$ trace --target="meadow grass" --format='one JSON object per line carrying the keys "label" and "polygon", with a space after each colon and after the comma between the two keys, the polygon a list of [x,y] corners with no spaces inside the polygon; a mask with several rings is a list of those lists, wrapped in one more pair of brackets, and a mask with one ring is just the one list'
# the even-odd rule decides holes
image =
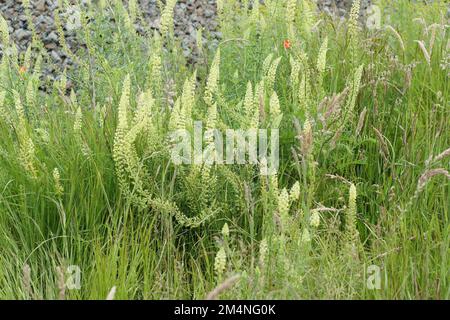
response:
{"label": "meadow grass", "polygon": [[[449,269],[450,153],[450,47],[446,4],[436,1],[429,6],[404,0],[376,2],[382,14],[379,29],[365,29],[358,20],[358,0],[348,19],[341,21],[317,12],[312,1],[271,1],[249,7],[236,0],[218,1],[219,27],[223,37],[217,48],[207,47],[198,39],[199,64],[189,65],[183,60],[178,40],[173,35],[173,0],[162,6],[161,35],[146,27],[135,1],[110,0],[78,7],[82,12],[78,35],[86,48],[72,53],[64,42],[63,21],[59,21],[60,43],[77,63],[77,69],[62,71],[58,81],[51,82],[42,77],[42,64],[51,63],[37,34],[27,53],[17,53],[8,35],[7,21],[0,19],[0,31],[3,48],[0,76],[0,299],[105,299],[110,292],[117,299],[204,299],[210,292],[210,298],[239,299],[450,299]],[[175,165],[171,158],[171,131],[178,129],[193,130],[193,121],[203,121],[208,129],[280,128],[280,165],[276,175],[262,176],[258,165]],[[81,273],[80,288],[72,288],[74,274],[69,266],[79,266]],[[144,34],[137,34],[134,23],[144,24]],[[63,13],[67,4],[62,0],[59,9]]]}

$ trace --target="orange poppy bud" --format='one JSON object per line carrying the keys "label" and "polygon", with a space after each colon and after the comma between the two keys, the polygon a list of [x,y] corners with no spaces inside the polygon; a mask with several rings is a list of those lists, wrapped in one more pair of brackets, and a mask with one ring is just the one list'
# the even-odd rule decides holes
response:
{"label": "orange poppy bud", "polygon": [[21,66],[19,70],[20,74],[24,74],[27,70],[25,66]]}

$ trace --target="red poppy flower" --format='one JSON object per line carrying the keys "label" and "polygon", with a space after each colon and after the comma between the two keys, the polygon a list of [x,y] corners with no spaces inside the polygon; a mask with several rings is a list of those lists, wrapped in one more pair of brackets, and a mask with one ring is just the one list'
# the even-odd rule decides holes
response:
{"label": "red poppy flower", "polygon": [[291,47],[291,43],[289,39],[285,39],[287,40],[284,40],[283,44],[285,49],[289,49]]}

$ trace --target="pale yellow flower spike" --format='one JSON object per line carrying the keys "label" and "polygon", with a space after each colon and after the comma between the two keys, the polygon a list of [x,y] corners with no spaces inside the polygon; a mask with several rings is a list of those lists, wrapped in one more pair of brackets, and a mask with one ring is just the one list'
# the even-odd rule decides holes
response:
{"label": "pale yellow flower spike", "polygon": [[165,6],[161,15],[160,32],[162,36],[165,36],[172,32],[173,26],[173,21],[174,9],[177,2],[177,0],[168,0]]}
{"label": "pale yellow flower spike", "polygon": [[128,120],[127,116],[129,107],[131,85],[130,81],[130,77],[128,74],[125,79],[123,84],[122,93],[119,104],[118,113],[118,128],[126,130],[127,128],[128,130]]}
{"label": "pale yellow flower spike", "polygon": [[151,90],[147,90],[147,91],[140,94],[138,98],[137,105],[137,109],[135,113],[133,121],[133,125],[137,124],[141,121],[146,121],[150,122],[151,121],[151,117],[152,111],[154,104],[154,99],[152,95]]}
{"label": "pale yellow flower spike", "polygon": [[180,100],[181,99],[177,99],[174,105],[171,115],[169,123],[169,127],[171,131],[181,130],[185,129],[186,123]]}
{"label": "pale yellow flower spike", "polygon": [[28,106],[30,107],[34,105],[36,96],[35,91],[34,80],[32,76],[28,81],[27,85],[26,96],[26,101]]}
{"label": "pale yellow flower spike", "polygon": [[206,86],[205,90],[204,99],[206,103],[210,106],[214,105],[213,104],[213,98],[215,94],[217,94],[218,91],[220,71],[220,48],[219,48],[216,53],[213,61],[211,67],[208,77]]}
{"label": "pale yellow flower spike", "polygon": [[251,127],[252,128],[258,128],[261,116],[264,117],[264,100],[265,96],[264,89],[264,84],[262,80],[261,82],[256,85],[254,96],[254,105],[253,103],[254,110],[252,118]]}
{"label": "pale yellow flower spike", "polygon": [[319,51],[317,63],[317,69],[319,73],[319,78],[322,78],[326,67],[326,58],[328,47],[328,37],[326,37],[323,42]]}
{"label": "pale yellow flower spike", "polygon": [[271,52],[264,60],[263,62],[262,69],[264,75],[266,75],[268,72],[272,62],[273,56],[273,55]]}
{"label": "pale yellow flower spike", "polygon": [[252,24],[256,24],[260,22],[260,5],[259,1],[255,1],[253,5],[253,6],[250,19]]}
{"label": "pale yellow flower spike", "polygon": [[281,112],[279,100],[276,92],[274,90],[273,92],[270,99],[270,115],[273,121],[277,116],[281,114]]}
{"label": "pale yellow flower spike", "polygon": [[312,5],[309,0],[306,0],[302,1],[302,17],[303,25],[302,23],[304,34],[309,37],[311,32],[311,28],[313,27],[314,23],[314,10],[312,9]]}
{"label": "pale yellow flower spike", "polygon": [[254,109],[255,103],[254,98],[252,85],[250,81],[249,81],[247,85],[247,88],[244,100],[244,108],[249,122],[251,128],[253,124],[253,120],[255,108]]}
{"label": "pale yellow flower spike", "polygon": [[73,128],[73,129],[76,134],[78,138],[81,133],[82,125],[82,117],[83,119],[82,111],[80,107],[78,107],[76,112],[75,117]]}
{"label": "pale yellow flower spike", "polygon": [[271,89],[273,88],[275,81],[278,66],[281,60],[281,56],[273,61],[267,73],[267,75],[265,79],[266,81],[266,88]]}
{"label": "pale yellow flower spike", "polygon": [[230,233],[229,227],[227,223],[226,222],[223,226],[222,231],[221,229],[221,233],[224,238],[228,238]]}
{"label": "pale yellow flower spike", "polygon": [[98,5],[101,10],[104,10],[106,8],[107,4],[107,0],[99,0]]}
{"label": "pale yellow flower spike", "polygon": [[349,192],[348,208],[346,212],[345,227],[345,234],[347,242],[346,244],[349,255],[355,256],[357,255],[357,251],[356,253],[359,237],[359,233],[357,229],[357,210],[356,203],[357,193],[356,186],[352,183],[350,187]]}
{"label": "pale yellow flower spike", "polygon": [[186,120],[186,124],[189,128],[191,126],[192,118],[192,112],[194,108],[195,102],[195,98],[196,76],[197,72],[195,71],[191,78],[186,79],[185,84],[184,82],[183,89],[181,99],[182,108],[184,113],[184,116]]}
{"label": "pale yellow flower spike", "polygon": [[348,26],[349,33],[351,37],[354,37],[359,31],[358,23],[359,19],[360,8],[361,0],[354,0],[351,9],[349,17]]}
{"label": "pale yellow flower spike", "polygon": [[226,262],[227,258],[225,250],[222,246],[217,253],[215,259],[214,265],[214,269],[218,278],[220,279],[222,276],[225,270],[226,266]]}
{"label": "pale yellow flower spike", "polygon": [[2,119],[5,121],[9,121],[9,117],[7,112],[5,108],[4,107],[6,92],[4,91],[0,91],[0,119]]}
{"label": "pale yellow flower spike", "polygon": [[359,25],[358,25],[360,9],[360,0],[354,0],[350,13],[349,18],[348,24],[349,42],[349,47],[351,51],[351,60],[354,61],[357,53],[357,43],[358,39],[357,38],[359,31]]}
{"label": "pale yellow flower spike", "polygon": [[8,46],[10,42],[9,33],[9,29],[7,21],[5,20],[1,14],[0,15],[0,32],[3,46],[6,47]]}
{"label": "pale yellow flower spike", "polygon": [[259,261],[261,266],[264,266],[268,250],[268,246],[267,241],[265,238],[261,240],[259,248]]}
{"label": "pale yellow flower spike", "polygon": [[157,50],[155,50],[155,51],[150,59],[149,64],[149,71],[150,69],[149,79],[152,89],[153,87],[153,92],[155,95],[161,90],[162,82],[162,62],[159,49]]}
{"label": "pale yellow flower spike", "polygon": [[289,224],[289,211],[290,205],[289,194],[286,188],[283,188],[279,195],[278,196],[278,210],[283,229],[284,230],[286,229]]}
{"label": "pale yellow flower spike", "polygon": [[356,70],[354,76],[352,80],[352,86],[350,95],[349,99],[347,103],[347,113],[349,117],[353,117],[353,112],[356,104],[356,100],[359,93],[361,81],[364,65],[360,65]]}
{"label": "pale yellow flower spike", "polygon": [[300,184],[297,180],[292,187],[289,194],[290,200],[291,201],[295,201],[299,200],[300,194]]}
{"label": "pale yellow flower spike", "polygon": [[18,92],[14,90],[13,89],[13,94],[14,98],[16,111],[19,121],[19,126],[24,129],[25,129],[26,122],[25,118],[25,114],[23,106],[21,102],[20,96]]}
{"label": "pale yellow flower spike", "polygon": [[315,228],[319,227],[320,221],[320,216],[318,210],[312,210],[310,220],[310,225]]}
{"label": "pale yellow flower spike", "polygon": [[297,0],[287,0],[286,9],[286,20],[288,28],[289,38],[293,38],[295,37],[294,30],[294,24],[296,12],[297,4]]}
{"label": "pale yellow flower spike", "polygon": [[209,130],[213,130],[217,128],[218,116],[217,109],[217,105],[215,102],[208,110],[206,122],[206,129]]}
{"label": "pale yellow flower spike", "polygon": [[311,237],[308,229],[306,228],[305,227],[302,233],[301,240],[303,243],[307,243],[311,241]]}
{"label": "pale yellow flower spike", "polygon": [[129,5],[128,5],[130,21],[133,25],[136,21],[137,15],[137,1],[135,0],[129,0]]}
{"label": "pale yellow flower spike", "polygon": [[16,111],[19,122],[17,129],[20,148],[20,159],[23,166],[25,170],[29,172],[33,177],[37,177],[37,173],[34,167],[34,157],[35,151],[34,144],[31,138],[28,133],[27,128],[27,124],[25,116],[25,112],[22,104],[20,98],[19,93],[13,89],[13,94],[15,102]]}
{"label": "pale yellow flower spike", "polygon": [[53,172],[53,176],[55,187],[55,192],[57,196],[62,196],[64,192],[64,189],[61,183],[60,176],[60,174],[58,168],[54,168]]}

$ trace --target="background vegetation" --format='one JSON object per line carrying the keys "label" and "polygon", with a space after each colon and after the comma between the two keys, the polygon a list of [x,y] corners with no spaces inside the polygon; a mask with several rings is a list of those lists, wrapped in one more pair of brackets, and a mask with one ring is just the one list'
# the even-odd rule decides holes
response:
{"label": "background vegetation", "polygon": [[[450,47],[445,3],[437,1],[428,6],[403,0],[377,2],[382,14],[380,29],[362,28],[358,22],[359,1],[355,1],[349,19],[342,22],[316,12],[312,1],[266,1],[249,9],[239,1],[217,1],[222,40],[216,50],[206,50],[199,38],[198,45],[204,64],[186,65],[172,31],[173,0],[166,1],[161,20],[161,35],[149,31],[139,35],[134,28],[141,16],[135,0],[125,4],[112,0],[79,7],[81,14],[79,36],[86,48],[77,52],[65,52],[77,62],[77,69],[64,71],[59,81],[46,84],[39,75],[47,56],[37,35],[26,54],[18,54],[10,40],[6,21],[0,17],[0,33],[4,50],[0,70],[0,297],[23,299],[105,299],[109,293],[117,299],[203,299],[218,285],[211,298],[260,299],[450,299],[449,271],[450,145]],[[276,176],[262,176],[258,165],[175,166],[171,160],[169,133],[178,128],[192,129],[192,120],[202,120],[207,128],[280,128],[280,167]],[[81,289],[72,291],[67,287],[71,264],[81,269]],[[372,291],[367,285],[371,264],[380,267],[381,287]],[[75,84],[73,90],[67,90],[68,78]],[[60,25],[60,43],[64,48],[64,36]],[[68,4],[61,1],[60,11]]]}

